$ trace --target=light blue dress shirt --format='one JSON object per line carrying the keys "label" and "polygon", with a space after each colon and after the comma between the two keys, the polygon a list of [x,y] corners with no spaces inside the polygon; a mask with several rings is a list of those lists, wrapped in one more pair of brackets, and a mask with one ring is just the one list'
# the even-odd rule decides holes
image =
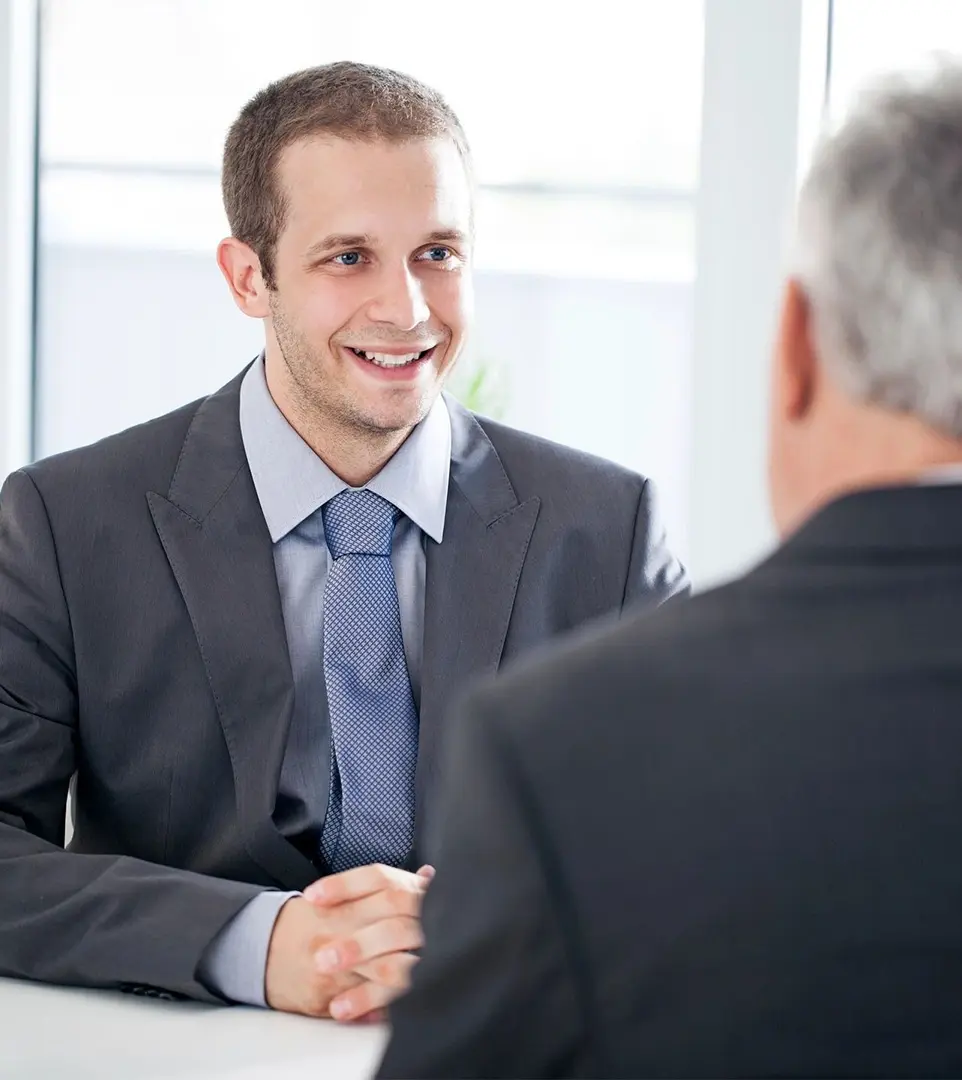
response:
{"label": "light blue dress shirt", "polygon": [[[273,819],[284,835],[318,841],[329,797],[330,729],[322,663],[323,595],[331,558],[324,537],[321,507],[347,487],[293,430],[270,396],[262,357],[248,370],[240,390],[240,424],[243,443],[258,498],[274,546],[273,554],[294,682],[294,707]],[[392,563],[397,584],[404,649],[415,702],[419,704],[426,566],[425,538],[442,542],[450,471],[451,427],[446,405],[440,395],[430,412],[381,471],[365,486],[402,510],[393,536]],[[244,907],[220,932],[203,955],[198,976],[209,988],[234,1002],[265,1006],[264,977],[270,936],[282,905],[294,894],[267,890]]]}

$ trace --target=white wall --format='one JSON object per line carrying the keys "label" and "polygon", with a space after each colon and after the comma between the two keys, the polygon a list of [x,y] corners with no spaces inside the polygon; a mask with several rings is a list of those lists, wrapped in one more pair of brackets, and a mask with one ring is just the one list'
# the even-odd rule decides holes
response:
{"label": "white wall", "polygon": [[695,290],[691,412],[692,436],[690,515],[692,572],[701,588],[736,574],[766,551],[774,539],[768,506],[765,473],[769,358],[789,224],[798,174],[799,115],[808,115],[809,98],[800,100],[800,87],[812,88],[802,64],[825,67],[825,49],[803,50],[803,0],[708,0],[705,9],[705,62]]}

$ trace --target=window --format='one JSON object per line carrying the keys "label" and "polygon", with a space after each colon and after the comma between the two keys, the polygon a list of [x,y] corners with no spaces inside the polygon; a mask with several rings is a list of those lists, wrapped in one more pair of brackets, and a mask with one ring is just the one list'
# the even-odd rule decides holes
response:
{"label": "window", "polygon": [[952,0],[834,0],[833,11],[831,70],[829,96],[831,112],[839,114],[862,85],[873,77],[891,70],[915,64],[927,54],[937,51],[962,53],[962,5]]}

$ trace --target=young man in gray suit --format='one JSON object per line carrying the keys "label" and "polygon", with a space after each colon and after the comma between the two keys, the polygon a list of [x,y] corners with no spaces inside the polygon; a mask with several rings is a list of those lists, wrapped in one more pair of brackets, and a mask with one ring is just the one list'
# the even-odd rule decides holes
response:
{"label": "young man in gray suit", "polygon": [[[431,870],[417,871],[421,829],[436,813],[437,746],[448,701],[470,676],[491,671],[556,635],[630,603],[648,607],[687,590],[686,574],[667,548],[648,481],[624,469],[480,419],[439,393],[465,342],[471,304],[472,199],[468,148],[458,120],[438,94],[398,73],[347,63],[305,71],[269,86],[246,106],[228,134],[222,186],[232,235],[219,246],[218,262],[239,308],[265,324],[265,353],[223,389],[154,422],[22,470],[7,480],[0,501],[0,975],[248,1003],[348,1019],[373,1014],[405,986],[420,942],[419,904]],[[75,778],[74,837],[64,852],[64,806]],[[333,937],[355,956],[349,966],[320,948]]]}
{"label": "young man in gray suit", "polygon": [[773,508],[786,542],[744,579],[575,644],[485,690],[456,716],[436,869],[423,914],[426,944],[410,995],[398,1003],[382,1077],[924,1077],[962,1075],[962,859],[962,197],[962,67],[952,65],[918,81],[896,80],[868,96],[819,151],[801,195],[795,263],[785,293],[774,367],[770,461]]}

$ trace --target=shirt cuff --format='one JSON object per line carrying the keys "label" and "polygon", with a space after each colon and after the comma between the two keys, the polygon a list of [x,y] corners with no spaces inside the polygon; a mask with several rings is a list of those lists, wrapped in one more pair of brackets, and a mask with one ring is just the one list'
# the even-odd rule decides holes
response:
{"label": "shirt cuff", "polygon": [[218,933],[205,950],[198,967],[198,980],[213,992],[233,1002],[265,1008],[267,1004],[265,994],[265,979],[268,950],[273,928],[281,909],[288,900],[301,894],[297,892],[264,891],[246,904]]}

